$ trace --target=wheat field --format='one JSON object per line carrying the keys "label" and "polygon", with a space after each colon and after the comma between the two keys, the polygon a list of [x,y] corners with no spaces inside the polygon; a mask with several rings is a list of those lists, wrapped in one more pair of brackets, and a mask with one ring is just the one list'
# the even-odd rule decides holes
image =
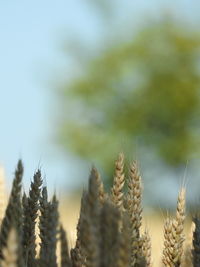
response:
{"label": "wheat field", "polygon": [[[163,227],[166,217],[159,211],[152,212],[148,212],[144,213],[143,223],[142,224],[148,228],[150,233],[152,248],[152,266],[159,267],[157,266],[162,266],[161,262],[162,258],[162,254],[164,237],[164,231]],[[67,233],[68,233],[69,246],[72,247],[74,246],[76,238],[76,227],[78,220],[79,216],[80,204],[81,196],[72,195],[65,198],[61,199],[60,204],[60,216]],[[193,243],[192,242],[192,225],[191,218],[188,218],[185,223],[185,227],[184,230],[185,234],[188,238],[187,239],[189,244]]]}
{"label": "wheat field", "polygon": [[[125,159],[123,153],[120,153],[115,163],[113,186],[106,192],[100,174],[96,168],[92,167],[88,181],[88,188],[82,192],[81,197],[73,196],[58,201],[56,195],[49,196],[47,187],[43,185],[42,173],[39,169],[35,172],[28,192],[22,193],[23,163],[20,159],[15,170],[12,188],[7,201],[2,201],[1,213],[0,242],[0,266],[17,267],[42,267],[46,266],[55,267],[59,266],[64,267],[147,267],[158,266],[179,267],[200,266],[200,219],[197,213],[191,218],[186,213],[186,189],[182,186],[177,196],[177,204],[174,212],[164,215],[160,212],[144,212],[142,204],[143,186],[138,163],[134,160],[129,166],[128,177],[125,177],[124,163]],[[0,190],[4,190],[4,184],[3,179],[0,183]]]}

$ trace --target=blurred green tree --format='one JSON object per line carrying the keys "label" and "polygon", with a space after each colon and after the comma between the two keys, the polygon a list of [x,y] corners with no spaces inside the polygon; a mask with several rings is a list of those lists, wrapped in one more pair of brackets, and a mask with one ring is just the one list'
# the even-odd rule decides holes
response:
{"label": "blurred green tree", "polygon": [[96,58],[91,60],[86,64],[79,77],[63,85],[61,92],[62,111],[58,127],[59,141],[64,149],[69,149],[82,158],[99,163],[109,174],[113,159],[121,149],[132,151],[136,145],[145,147],[160,157],[163,161],[171,166],[177,167],[186,162],[194,153],[198,152],[200,147],[198,137],[199,130],[200,86],[200,68],[199,63],[200,37],[197,33],[185,28],[180,28],[173,22],[169,20],[165,20],[147,26],[127,41],[123,40],[101,52]]}

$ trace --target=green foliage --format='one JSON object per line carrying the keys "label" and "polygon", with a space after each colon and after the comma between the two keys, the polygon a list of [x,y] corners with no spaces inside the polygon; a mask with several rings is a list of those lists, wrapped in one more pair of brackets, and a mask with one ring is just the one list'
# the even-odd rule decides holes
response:
{"label": "green foliage", "polygon": [[128,41],[121,41],[100,53],[97,57],[86,64],[82,74],[71,82],[63,85],[61,96],[61,115],[58,130],[59,141],[64,150],[71,150],[74,154],[86,159],[93,159],[109,173],[112,166],[113,156],[121,149],[133,152],[136,145],[140,147],[146,147],[161,158],[165,163],[176,167],[184,163],[195,153],[199,151],[198,132],[199,128],[198,121],[198,116],[200,104],[199,97],[200,80],[199,63],[200,36],[188,29],[179,27],[172,21],[164,19],[163,21],[147,26],[136,35],[131,36]]}

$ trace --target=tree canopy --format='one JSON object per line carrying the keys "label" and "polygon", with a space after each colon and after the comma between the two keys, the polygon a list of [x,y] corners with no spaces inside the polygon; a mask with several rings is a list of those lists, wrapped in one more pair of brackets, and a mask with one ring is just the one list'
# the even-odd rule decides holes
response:
{"label": "tree canopy", "polygon": [[198,138],[199,128],[200,94],[200,67],[199,63],[200,35],[188,29],[179,27],[172,22],[164,21],[157,23],[152,23],[127,40],[121,40],[100,53],[86,64],[80,76],[63,85],[60,99],[62,106],[58,128],[59,142],[65,150],[71,150],[75,155],[98,162],[107,172],[111,169],[113,157],[121,150],[134,151],[135,145],[143,147],[157,155],[166,163],[171,166],[180,166],[195,153],[199,151],[200,146]]}

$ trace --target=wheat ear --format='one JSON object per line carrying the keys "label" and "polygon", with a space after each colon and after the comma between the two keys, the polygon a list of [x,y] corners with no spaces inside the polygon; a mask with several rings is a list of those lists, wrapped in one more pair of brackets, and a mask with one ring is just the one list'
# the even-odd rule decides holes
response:
{"label": "wheat ear", "polygon": [[53,197],[51,202],[48,202],[47,195],[46,186],[42,191],[42,198],[40,202],[41,210],[40,222],[39,224],[41,243],[40,254],[39,265],[40,267],[51,266],[53,267],[58,265],[57,264],[56,249],[57,244],[58,222],[58,202],[55,195]]}
{"label": "wheat ear", "polygon": [[100,220],[100,234],[101,238],[100,249],[100,266],[104,267],[108,266],[113,267],[117,266],[116,265],[117,258],[119,254],[119,231],[120,213],[118,209],[118,208],[108,201],[106,201],[103,206],[101,211]]}
{"label": "wheat ear", "polygon": [[100,209],[99,190],[98,179],[97,181],[96,173],[94,168],[92,168],[89,178],[88,191],[87,193],[82,196],[84,196],[82,200],[82,208],[81,216],[80,243],[81,249],[86,260],[85,266],[89,267],[97,266],[99,259],[99,215]]}
{"label": "wheat ear", "polygon": [[[76,229],[77,229],[77,235],[75,248],[71,249],[70,253],[71,253],[72,266],[75,267],[80,267],[84,266],[86,257],[84,254],[84,240],[82,244],[82,231],[85,231],[87,228],[88,223],[85,219],[86,213],[85,215],[86,210],[86,206],[85,208],[86,202],[86,193],[87,192],[83,191],[81,200],[81,204],[79,217]],[[86,226],[86,229],[85,228]]]}
{"label": "wheat ear", "polygon": [[123,206],[123,187],[125,182],[124,167],[124,154],[122,153],[120,153],[117,160],[116,159],[115,166],[115,172],[113,184],[111,191],[112,199],[114,204],[121,210],[122,210]]}
{"label": "wheat ear", "polygon": [[151,257],[151,241],[148,230],[146,229],[143,236],[143,241],[142,248],[146,263],[146,267],[150,267],[152,266]]}
{"label": "wheat ear", "polygon": [[87,210],[86,213],[82,214],[83,216],[81,222],[80,241],[81,246],[81,250],[83,257],[83,261],[85,261],[85,266],[88,267],[92,267],[96,266],[99,260],[98,240],[98,238],[96,235],[96,222],[94,226],[93,222],[88,214]]}
{"label": "wheat ear", "polygon": [[142,208],[141,204],[142,198],[142,190],[141,175],[140,175],[137,162],[134,161],[130,166],[130,171],[128,184],[128,188],[127,203],[126,203],[130,218],[131,228],[131,253],[132,255],[131,266],[134,266],[135,264],[139,264],[141,265],[143,261],[142,242],[140,234],[140,229],[142,222]]}
{"label": "wheat ear", "polygon": [[19,237],[21,237],[22,223],[22,217],[21,196],[21,192],[23,172],[23,165],[21,160],[19,160],[17,166],[15,173],[15,177],[13,181],[12,189],[10,195],[8,204],[5,213],[5,215],[2,221],[0,233],[0,255],[2,258],[2,248],[6,246],[6,244],[9,232],[11,228],[11,227],[15,226],[18,233],[19,233]]}
{"label": "wheat ear", "polygon": [[45,186],[42,190],[42,195],[40,199],[40,213],[39,222],[40,238],[41,242],[40,245],[39,262],[41,267],[43,267],[47,266],[46,263],[46,257],[48,250],[48,242],[49,244],[48,235],[48,219],[49,207],[48,198],[47,189]]}
{"label": "wheat ear", "polygon": [[69,254],[68,245],[66,234],[66,233],[62,225],[60,227],[60,238],[61,254],[61,267],[72,267],[70,258]]}
{"label": "wheat ear", "polygon": [[35,266],[36,248],[36,236],[35,232],[36,220],[38,215],[39,205],[38,200],[39,202],[40,193],[42,182],[41,173],[39,169],[34,175],[33,182],[31,182],[31,185],[28,199],[25,195],[24,198],[25,198],[23,202],[24,204],[24,223],[23,236],[24,236],[23,240],[23,244],[26,257],[25,259],[26,261],[26,265],[31,266],[29,267]]}
{"label": "wheat ear", "polygon": [[98,177],[96,169],[93,167],[92,167],[89,178],[88,189],[88,190],[86,198],[88,210],[91,220],[95,221],[98,219],[100,202],[99,181],[99,177]]}
{"label": "wheat ear", "polygon": [[49,267],[51,263],[52,265],[53,266],[57,266],[57,260],[56,251],[58,236],[57,238],[58,230],[58,221],[59,217],[58,210],[58,201],[55,194],[54,195],[51,202],[50,201],[49,208],[48,225],[47,224],[48,229],[48,233],[49,245],[48,249],[49,255]]}
{"label": "wheat ear", "polygon": [[183,233],[185,216],[185,188],[182,188],[179,193],[178,197],[176,215],[174,219],[170,219],[168,218],[165,224],[164,229],[164,242],[163,259],[163,263],[167,266],[176,266],[176,267],[180,266],[183,252],[183,243],[185,238]]}
{"label": "wheat ear", "polygon": [[130,217],[129,215],[125,210],[122,214],[122,227],[119,240],[119,248],[117,262],[116,266],[119,267],[129,267],[131,262],[131,232],[130,221]]}
{"label": "wheat ear", "polygon": [[96,180],[98,191],[98,197],[101,204],[103,204],[105,200],[106,196],[104,189],[104,186],[100,175],[98,171],[94,166],[92,169],[93,174],[96,178]]}
{"label": "wheat ear", "polygon": [[162,259],[164,266],[174,266],[173,263],[173,254],[171,257],[171,255],[173,252],[173,245],[174,241],[173,232],[172,220],[168,218],[167,218],[164,225],[164,242],[163,257]]}

